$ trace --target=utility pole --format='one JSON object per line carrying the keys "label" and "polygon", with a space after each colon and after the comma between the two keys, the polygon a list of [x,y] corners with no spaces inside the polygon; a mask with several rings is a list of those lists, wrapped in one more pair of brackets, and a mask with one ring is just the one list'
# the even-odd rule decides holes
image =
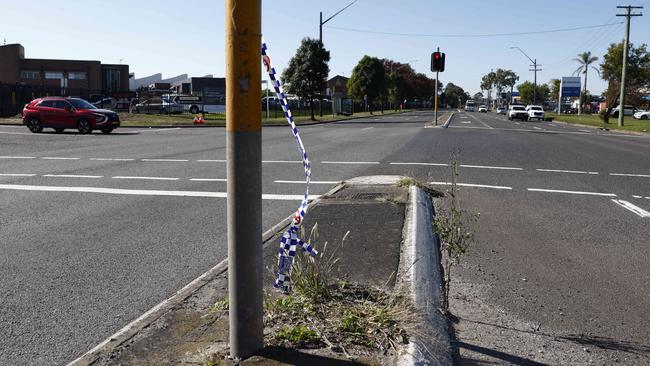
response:
{"label": "utility pole", "polygon": [[261,198],[261,110],[260,106],[261,92],[261,0],[226,0],[226,85],[227,178],[228,277],[230,324],[229,335],[231,356],[236,359],[248,357],[263,349],[263,297],[262,292],[263,276]]}
{"label": "utility pole", "polygon": [[534,71],[534,97],[533,104],[537,104],[537,73],[538,71],[542,71],[542,69],[537,67],[542,66],[542,65],[537,63],[537,61],[535,58],[534,60],[527,55],[521,48],[514,46],[516,47],[510,47],[510,49],[518,49],[523,55],[529,59],[532,64],[533,69],[529,69],[529,71]]}
{"label": "utility pole", "polygon": [[642,13],[632,14],[632,9],[642,9],[642,6],[633,6],[630,5],[626,6],[617,6],[617,8],[622,9],[626,9],[626,14],[617,14],[617,16],[626,16],[626,30],[624,43],[624,47],[622,69],[621,85],[620,96],[619,111],[618,116],[618,126],[623,128],[624,124],[625,102],[625,88],[627,73],[627,64],[629,49],[629,44],[630,22],[632,16],[642,16]]}

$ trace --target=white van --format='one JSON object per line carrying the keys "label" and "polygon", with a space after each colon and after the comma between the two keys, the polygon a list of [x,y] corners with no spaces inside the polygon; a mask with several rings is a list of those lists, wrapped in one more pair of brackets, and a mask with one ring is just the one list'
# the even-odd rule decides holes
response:
{"label": "white van", "polygon": [[474,101],[475,100],[468,100],[466,101],[465,110],[467,112],[475,112],[476,110],[476,105]]}

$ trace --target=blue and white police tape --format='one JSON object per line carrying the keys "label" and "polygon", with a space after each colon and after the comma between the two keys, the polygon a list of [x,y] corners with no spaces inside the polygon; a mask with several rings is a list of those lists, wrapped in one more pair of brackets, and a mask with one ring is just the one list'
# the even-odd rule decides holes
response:
{"label": "blue and white police tape", "polygon": [[294,138],[303,162],[306,187],[303,199],[295,215],[288,230],[284,233],[280,243],[277,276],[273,286],[286,293],[291,292],[291,269],[296,252],[299,247],[308,253],[314,256],[318,256],[318,251],[297,237],[297,232],[306,215],[308,205],[309,189],[309,185],[311,177],[311,166],[305,148],[301,139],[294,121],[293,116],[289,108],[286,96],[279,81],[276,77],[276,71],[272,66],[266,43],[262,39],[262,60],[270,79],[274,90],[277,97],[280,101],[285,116],[292,130]]}

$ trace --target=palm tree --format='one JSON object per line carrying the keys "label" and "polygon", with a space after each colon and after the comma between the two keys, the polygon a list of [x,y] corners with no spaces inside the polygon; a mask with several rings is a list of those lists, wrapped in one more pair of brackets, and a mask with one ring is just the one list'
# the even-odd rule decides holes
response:
{"label": "palm tree", "polygon": [[592,56],[590,51],[579,54],[574,60],[578,62],[581,65],[575,70],[574,74],[583,73],[585,78],[584,85],[584,92],[580,96],[578,114],[582,114],[583,94],[586,98],[587,88],[587,73],[590,66],[594,70],[600,75],[599,70],[595,67],[590,65],[598,60],[598,56]]}

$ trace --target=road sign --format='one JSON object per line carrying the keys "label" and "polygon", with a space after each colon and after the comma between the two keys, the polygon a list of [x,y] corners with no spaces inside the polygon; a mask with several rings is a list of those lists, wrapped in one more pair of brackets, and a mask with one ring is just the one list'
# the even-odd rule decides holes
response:
{"label": "road sign", "polygon": [[561,89],[561,97],[579,97],[581,90],[581,77],[562,77],[560,89]]}

